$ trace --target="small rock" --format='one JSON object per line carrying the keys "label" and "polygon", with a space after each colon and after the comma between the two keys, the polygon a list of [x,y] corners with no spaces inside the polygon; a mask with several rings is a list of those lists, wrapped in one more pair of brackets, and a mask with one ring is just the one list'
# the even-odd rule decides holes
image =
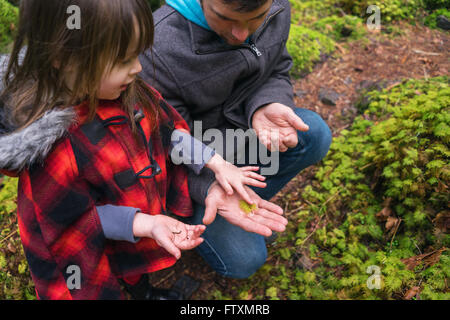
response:
{"label": "small rock", "polygon": [[319,57],[320,61],[320,63],[322,63],[328,60],[331,56],[330,54],[324,53],[320,53]]}
{"label": "small rock", "polygon": [[379,91],[387,87],[387,81],[381,80],[371,81],[373,80],[363,80],[358,84],[357,89],[358,91],[363,90],[370,91],[377,90]]}
{"label": "small rock", "polygon": [[300,90],[296,90],[294,93],[294,97],[295,96],[300,98],[307,94],[307,92],[303,90],[299,89]]}
{"label": "small rock", "polygon": [[447,17],[443,15],[440,15],[436,18],[437,26],[438,27],[444,30],[450,30],[450,21]]}
{"label": "small rock", "polygon": [[319,93],[319,100],[323,103],[328,105],[335,106],[337,101],[338,100],[340,95],[338,93],[331,89],[325,88],[320,88]]}
{"label": "small rock", "polygon": [[348,75],[344,81],[345,84],[348,85],[352,83],[352,78],[349,76]]}

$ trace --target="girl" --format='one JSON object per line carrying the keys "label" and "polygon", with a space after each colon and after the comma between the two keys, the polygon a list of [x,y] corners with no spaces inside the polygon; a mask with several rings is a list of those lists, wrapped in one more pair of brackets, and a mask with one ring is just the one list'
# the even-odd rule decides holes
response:
{"label": "girl", "polygon": [[[172,133],[185,134],[189,131],[186,123],[160,95],[137,76],[142,69],[137,56],[152,45],[153,37],[153,19],[146,0],[22,0],[20,8],[20,19],[18,31],[4,81],[7,87],[0,98],[0,168],[3,173],[19,176],[18,203],[18,221],[23,245],[39,299],[110,299],[125,298],[118,281],[123,281],[134,297],[148,298],[150,289],[145,286],[141,276],[173,265],[180,256],[180,251],[194,248],[202,242],[201,235],[206,226],[187,225],[166,215],[170,213],[183,217],[191,215],[192,209],[184,166],[174,166],[169,160],[170,149],[180,146],[171,142]],[[230,185],[250,203],[242,184],[264,187],[263,178],[254,172],[254,167],[238,169],[211,152],[200,168],[193,167],[196,172],[206,165],[215,171],[218,180],[230,193]],[[81,29],[67,28],[67,8],[74,5],[80,9]],[[74,266],[80,268],[80,285],[69,285]],[[26,43],[27,47],[22,60],[19,53]],[[114,236],[128,231],[132,236]]]}

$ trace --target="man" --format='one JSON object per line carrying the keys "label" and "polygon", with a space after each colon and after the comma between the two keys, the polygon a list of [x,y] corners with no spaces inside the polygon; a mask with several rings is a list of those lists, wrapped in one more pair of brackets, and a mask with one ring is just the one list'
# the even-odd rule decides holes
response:
{"label": "man", "polygon": [[[282,209],[268,201],[302,170],[320,161],[328,152],[332,137],[329,128],[319,115],[306,109],[296,108],[293,99],[293,90],[289,76],[292,60],[286,49],[290,25],[290,8],[288,0],[175,0],[167,0],[166,4],[154,13],[155,25],[155,41],[152,51],[148,51],[140,57],[143,68],[142,77],[153,84],[170,104],[175,107],[195,132],[199,120],[202,132],[213,128],[225,133],[227,129],[254,129],[259,142],[274,154],[279,162],[278,173],[266,177],[267,188],[247,188],[258,207],[254,214],[246,215],[240,208],[238,194],[229,195],[220,187],[211,171],[205,167],[199,175],[192,174],[189,178],[190,195],[196,203],[195,214],[190,223],[204,223],[208,225],[204,235],[205,242],[196,249],[206,262],[221,275],[236,278],[248,278],[265,263],[267,256],[265,237],[270,236],[273,231],[284,231],[287,220],[281,220]],[[275,139],[267,136],[268,132],[279,132]],[[224,152],[237,154],[242,149],[228,150]],[[252,165],[262,165],[259,158],[257,163],[245,163]]]}

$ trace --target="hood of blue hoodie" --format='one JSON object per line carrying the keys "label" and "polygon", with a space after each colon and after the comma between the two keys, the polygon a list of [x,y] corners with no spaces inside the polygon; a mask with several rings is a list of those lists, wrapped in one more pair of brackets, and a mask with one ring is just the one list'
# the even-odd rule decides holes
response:
{"label": "hood of blue hoodie", "polygon": [[170,6],[176,10],[188,20],[194,23],[207,30],[211,30],[207,22],[200,4],[200,0],[166,0],[166,4]]}
{"label": "hood of blue hoodie", "polygon": [[[207,30],[213,31],[209,26],[205,17],[199,0],[166,0],[166,4],[173,8],[186,18],[188,20]],[[245,42],[248,43],[250,38],[249,36]]]}

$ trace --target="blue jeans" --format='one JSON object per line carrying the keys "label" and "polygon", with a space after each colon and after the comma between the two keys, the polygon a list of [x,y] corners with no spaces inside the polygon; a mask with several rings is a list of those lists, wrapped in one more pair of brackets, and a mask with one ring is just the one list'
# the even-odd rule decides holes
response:
{"label": "blue jeans", "polygon": [[[209,265],[217,272],[223,276],[234,278],[247,278],[257,271],[265,262],[267,258],[267,250],[264,236],[245,231],[239,227],[231,224],[218,214],[212,224],[208,225],[203,235],[204,242],[195,249]],[[275,175],[266,178],[267,188],[252,188],[262,199],[269,200],[302,170],[318,162],[325,157],[331,144],[332,136],[330,129],[320,116],[316,113],[307,109],[297,108],[294,112],[311,128],[306,132],[298,132],[298,145],[280,154],[279,163],[279,172]],[[188,223],[193,224],[202,224],[205,207],[199,204],[195,204],[193,217],[189,218]]]}

